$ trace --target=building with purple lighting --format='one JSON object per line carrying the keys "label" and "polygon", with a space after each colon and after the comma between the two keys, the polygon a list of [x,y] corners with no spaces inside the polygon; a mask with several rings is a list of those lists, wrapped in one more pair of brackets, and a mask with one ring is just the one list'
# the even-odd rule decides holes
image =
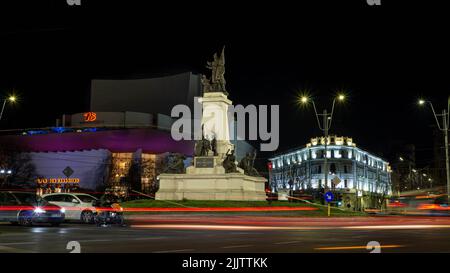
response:
{"label": "building with purple lighting", "polygon": [[[70,114],[66,114],[56,120],[55,126],[44,128],[6,131],[0,137],[0,146],[11,147],[21,153],[29,155],[31,162],[36,168],[35,182],[39,193],[60,192],[79,190],[95,191],[113,188],[123,192],[127,188],[151,194],[156,190],[156,177],[162,171],[170,153],[180,153],[186,156],[185,165],[189,166],[194,148],[194,141],[174,141],[169,133],[173,120],[169,115],[172,107],[178,104],[184,104],[192,107],[194,96],[201,96],[200,77],[188,72],[170,76],[146,79],[118,80],[93,80],[91,86],[91,108],[89,112]],[[244,141],[239,141],[237,152],[238,158],[253,148]]]}

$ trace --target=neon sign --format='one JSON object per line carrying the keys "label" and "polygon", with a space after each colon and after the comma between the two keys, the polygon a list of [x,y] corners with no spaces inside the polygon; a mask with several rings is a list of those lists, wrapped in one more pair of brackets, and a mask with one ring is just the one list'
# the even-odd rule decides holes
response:
{"label": "neon sign", "polygon": [[41,179],[37,179],[37,183],[40,184],[58,184],[75,183],[80,183],[80,179],[78,178],[40,178]]}
{"label": "neon sign", "polygon": [[88,112],[83,114],[84,117],[84,121],[87,122],[91,122],[96,121],[97,117],[95,112]]}

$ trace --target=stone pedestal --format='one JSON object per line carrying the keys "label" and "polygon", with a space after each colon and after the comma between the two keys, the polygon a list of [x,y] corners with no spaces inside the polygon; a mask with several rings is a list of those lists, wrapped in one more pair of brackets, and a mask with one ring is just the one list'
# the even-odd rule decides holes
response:
{"label": "stone pedestal", "polygon": [[160,186],[159,190],[156,194],[156,200],[181,200],[185,199],[192,200],[226,200],[249,201],[262,201],[266,200],[265,189],[265,185],[266,179],[262,177],[253,177],[245,175],[241,173],[215,174],[202,174],[197,173],[193,174],[162,174],[159,176],[160,182]]}
{"label": "stone pedestal", "polygon": [[205,92],[201,100],[203,107],[202,119],[203,133],[206,138],[210,139],[214,137],[217,142],[217,154],[215,157],[211,151],[207,156],[199,156],[194,158],[194,165],[187,168],[185,174],[163,174],[159,175],[159,189],[156,195],[156,200],[180,200],[184,199],[193,200],[230,200],[249,201],[257,200],[262,201],[266,200],[265,187],[266,178],[261,177],[254,177],[245,175],[243,170],[238,167],[238,173],[225,173],[222,163],[228,151],[235,149],[230,142],[228,115],[228,108],[232,103],[224,92]]}
{"label": "stone pedestal", "polygon": [[234,145],[231,144],[230,139],[229,125],[228,114],[228,108],[232,103],[223,92],[206,92],[201,99],[201,101],[203,110],[202,115],[202,124],[204,132],[205,137],[211,138],[215,137],[217,141],[217,152],[219,156],[223,159],[224,155],[230,150],[234,150]]}

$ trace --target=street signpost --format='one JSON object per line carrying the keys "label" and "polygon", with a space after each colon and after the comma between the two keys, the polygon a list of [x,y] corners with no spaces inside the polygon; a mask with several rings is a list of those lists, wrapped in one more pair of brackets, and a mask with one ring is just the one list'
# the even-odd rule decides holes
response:
{"label": "street signpost", "polygon": [[325,193],[324,198],[328,205],[328,215],[329,217],[331,213],[330,202],[333,201],[334,197],[333,193],[330,191],[329,191]]}
{"label": "street signpost", "polygon": [[332,182],[334,187],[338,186],[340,184],[341,180],[336,176],[330,181]]}

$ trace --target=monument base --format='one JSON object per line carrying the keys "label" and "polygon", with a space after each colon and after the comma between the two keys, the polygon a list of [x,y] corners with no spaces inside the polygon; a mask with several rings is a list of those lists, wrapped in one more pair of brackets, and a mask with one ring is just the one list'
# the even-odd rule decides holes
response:
{"label": "monument base", "polygon": [[223,200],[246,201],[266,201],[265,186],[266,179],[262,177],[254,177],[245,175],[241,173],[211,174],[197,174],[160,174],[159,179],[160,188],[156,194],[156,200],[181,200],[185,199],[192,200]]}

